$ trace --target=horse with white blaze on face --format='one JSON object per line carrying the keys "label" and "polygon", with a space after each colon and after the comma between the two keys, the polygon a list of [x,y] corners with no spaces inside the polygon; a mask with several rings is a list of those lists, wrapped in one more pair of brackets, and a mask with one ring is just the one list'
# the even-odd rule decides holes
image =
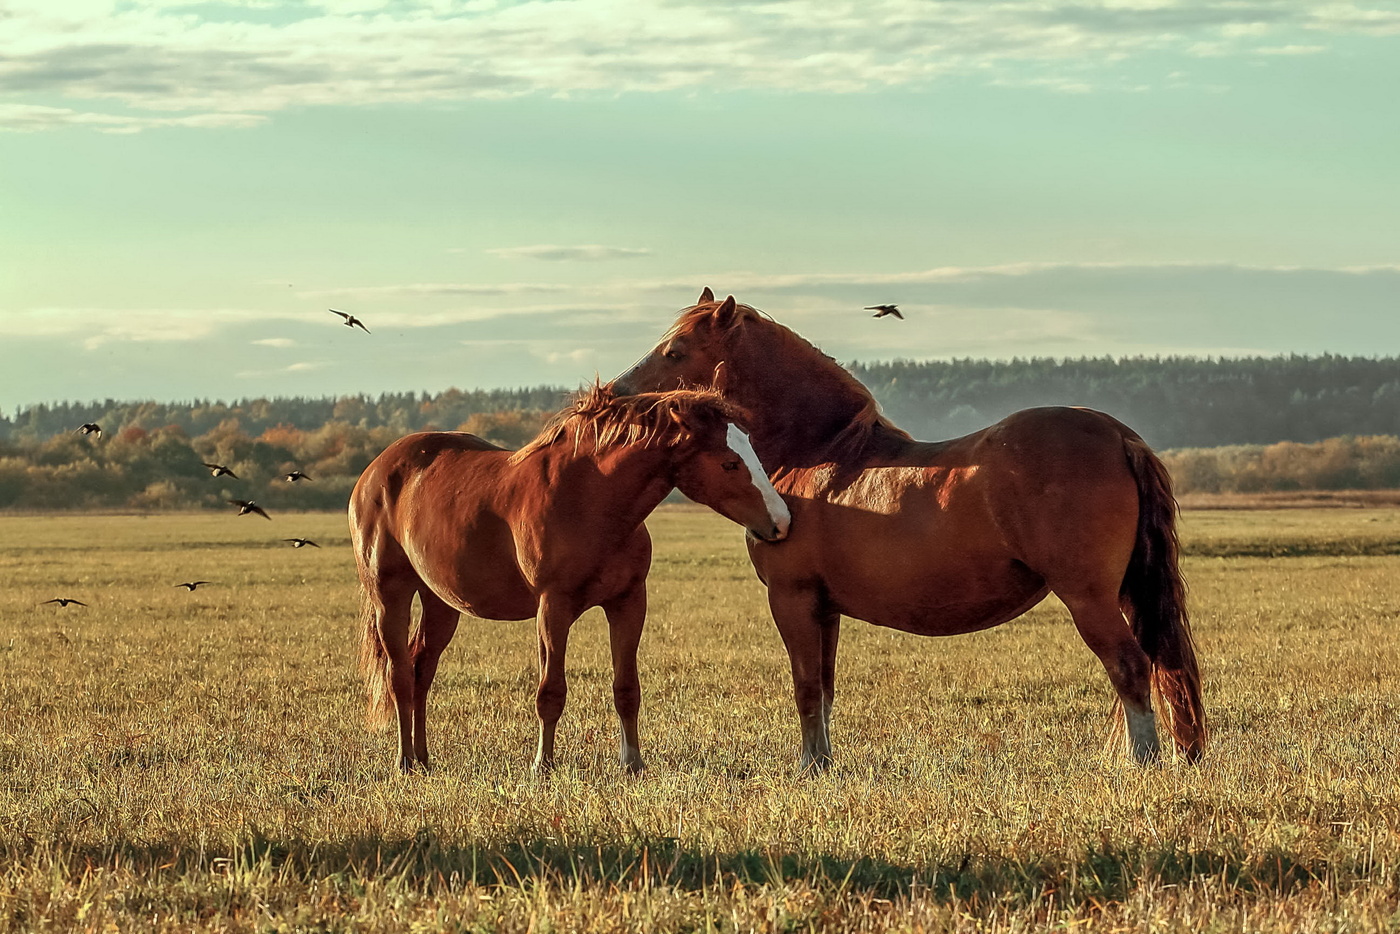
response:
{"label": "horse with white blaze on face", "polygon": [[750,541],[750,559],[768,591],[771,612],[790,656],[801,729],[803,767],[822,769],[831,761],[830,729],[840,617],[844,615],[925,636],[974,632],[1010,621],[1054,592],[1069,609],[1079,634],[1103,664],[1125,715],[1128,752],[1141,763],[1160,757],[1153,698],[1158,698],[1177,749],[1190,762],[1203,755],[1207,734],[1197,659],[1184,602],[1185,587],[1178,564],[1176,506],[1167,469],[1135,432],[1106,414],[1082,408],[1049,407],[1024,410],[969,436],[941,442],[918,442],[881,415],[874,398],[852,375],[797,334],[730,296],[720,303],[707,288],[644,358],[610,384],[619,394],[692,386],[714,387],[747,412],[754,448],[792,512],[793,532],[781,545]]}

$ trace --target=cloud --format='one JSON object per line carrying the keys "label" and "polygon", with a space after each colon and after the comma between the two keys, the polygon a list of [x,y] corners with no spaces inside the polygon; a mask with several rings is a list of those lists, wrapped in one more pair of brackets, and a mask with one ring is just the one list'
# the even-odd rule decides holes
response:
{"label": "cloud", "polygon": [[1073,93],[1123,83],[1090,75],[1132,58],[1186,51],[1199,55],[1316,54],[1320,35],[1390,36],[1400,33],[1400,14],[1379,0],[1050,0],[1030,4],[1013,0],[792,0],[781,3],[717,2],[710,0],[610,0],[388,3],[383,0],[312,0],[293,6],[253,1],[196,5],[172,0],[11,0],[0,20],[0,97],[11,99],[0,113],[0,128],[29,131],[79,125],[107,132],[131,132],[160,127],[245,127],[288,107],[394,104],[504,98],[522,95],[764,89],[777,91],[845,93],[928,84],[953,75],[1017,83],[1028,66],[1041,87]]}
{"label": "cloud", "polygon": [[292,318],[297,316],[285,313],[231,309],[141,309],[79,308],[36,308],[6,311],[0,315],[0,337],[51,337],[82,336],[85,348],[94,349],[110,342],[145,342],[166,343],[202,340],[229,324]]}
{"label": "cloud", "polygon": [[266,122],[267,117],[257,114],[221,113],[192,114],[178,117],[162,117],[119,115],[77,111],[65,108],[20,104],[0,104],[0,132],[31,132],[72,127],[87,128],[110,134],[130,134],[153,128],[169,127],[204,128],[246,128]]}
{"label": "cloud", "polygon": [[234,376],[239,379],[264,379],[273,377],[318,371],[331,365],[329,361],[304,361],[291,364],[287,366],[268,369],[246,369],[237,371]]}
{"label": "cloud", "polygon": [[368,299],[383,297],[463,296],[501,296],[534,293],[554,293],[567,291],[569,286],[538,283],[517,283],[497,284],[475,283],[412,283],[380,286],[350,286],[298,292],[299,297],[345,298]]}
{"label": "cloud", "polygon": [[579,363],[594,359],[598,356],[597,351],[592,348],[577,348],[566,351],[541,351],[537,354],[549,364],[553,364],[562,362]]}
{"label": "cloud", "polygon": [[646,249],[592,245],[566,246],[548,245],[536,245],[519,247],[487,249],[486,253],[502,258],[511,259],[530,259],[552,261],[584,261],[589,262],[631,258],[650,255],[651,251]]}
{"label": "cloud", "polygon": [[1318,54],[1327,51],[1328,47],[1324,45],[1312,45],[1291,44],[1282,46],[1270,46],[1258,47],[1253,50],[1255,54],[1271,56],[1293,56]]}
{"label": "cloud", "polygon": [[289,348],[296,345],[296,341],[288,338],[265,338],[263,339],[253,340],[252,344],[277,348]]}

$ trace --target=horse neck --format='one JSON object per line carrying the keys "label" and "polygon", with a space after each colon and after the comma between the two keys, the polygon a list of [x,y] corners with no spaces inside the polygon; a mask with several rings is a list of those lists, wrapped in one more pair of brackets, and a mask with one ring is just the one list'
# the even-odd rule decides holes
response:
{"label": "horse neck", "polygon": [[[586,453],[573,451],[572,446],[565,442],[542,453],[553,461],[547,472],[561,489],[581,484],[578,489],[569,489],[570,509],[576,516],[585,517],[598,528],[611,529],[623,535],[638,527],[673,488],[670,466],[671,449],[620,445]],[[574,469],[583,461],[591,462],[596,470],[584,472]]]}
{"label": "horse neck", "polygon": [[840,366],[812,348],[810,361],[774,352],[737,354],[731,396],[750,414],[750,440],[766,468],[814,466],[825,461],[835,440],[865,411],[869,399],[851,389],[841,373],[831,371]]}

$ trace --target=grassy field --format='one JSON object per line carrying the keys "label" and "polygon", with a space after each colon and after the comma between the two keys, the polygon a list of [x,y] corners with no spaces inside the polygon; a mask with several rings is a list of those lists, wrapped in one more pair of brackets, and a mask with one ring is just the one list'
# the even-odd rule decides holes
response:
{"label": "grassy field", "polygon": [[[1110,706],[1107,680],[1056,602],[988,633],[935,641],[845,622],[834,730],[838,767],[820,779],[799,777],[787,662],[734,528],[706,512],[667,507],[650,522],[657,544],[649,625],[642,649],[644,777],[617,773],[604,622],[593,612],[576,625],[570,656],[570,701],[560,732],[560,771],[549,780],[533,777],[535,653],[532,623],[463,622],[431,698],[437,771],[429,777],[394,775],[391,736],[366,732],[357,672],[356,589],[343,516],[278,514],[274,522],[222,515],[0,517],[0,930],[459,931],[1025,931],[1363,931],[1400,929],[1400,512],[1389,508],[1187,513],[1187,571],[1215,735],[1203,765],[1136,769],[1105,744]],[[276,540],[301,534],[325,546],[295,550]],[[90,607],[35,606],[58,595],[86,600]],[[171,585],[198,577],[215,582],[190,594]]]}

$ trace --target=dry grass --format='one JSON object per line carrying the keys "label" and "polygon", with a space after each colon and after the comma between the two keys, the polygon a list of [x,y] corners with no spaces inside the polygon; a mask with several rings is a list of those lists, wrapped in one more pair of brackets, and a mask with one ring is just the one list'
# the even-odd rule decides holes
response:
{"label": "dry grass", "polygon": [[[0,930],[438,931],[950,931],[997,930],[1362,931],[1400,928],[1400,559],[1387,550],[1400,536],[1400,515],[1384,510],[1193,513],[1186,517],[1189,577],[1215,735],[1204,764],[1137,770],[1103,747],[1109,709],[1107,680],[1053,601],[1006,627],[950,640],[922,639],[846,622],[835,727],[839,768],[818,780],[799,777],[787,663],[734,529],[706,512],[668,507],[651,522],[658,544],[643,662],[645,777],[631,781],[616,772],[604,625],[593,613],[575,627],[559,774],[549,781],[532,777],[534,650],[532,624],[467,621],[445,659],[432,706],[437,774],[395,778],[389,735],[365,733],[355,658],[354,575],[341,516],[283,515],[274,523],[215,515],[0,518],[0,867]],[[293,550],[274,539],[309,534],[326,548]],[[92,607],[34,606],[53,596],[78,596]],[[190,595],[170,585],[197,576],[217,582]]]}

